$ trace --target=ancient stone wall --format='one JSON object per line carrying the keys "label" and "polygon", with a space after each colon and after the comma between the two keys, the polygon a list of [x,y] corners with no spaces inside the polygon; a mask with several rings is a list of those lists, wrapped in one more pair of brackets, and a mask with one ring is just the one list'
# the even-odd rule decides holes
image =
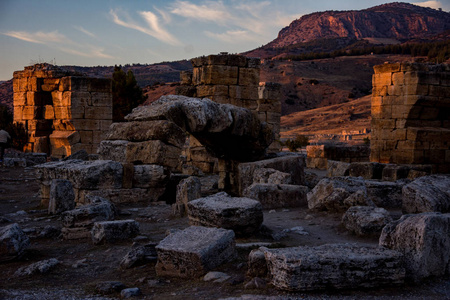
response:
{"label": "ancient stone wall", "polygon": [[23,124],[28,135],[28,143],[24,150],[28,152],[44,152],[56,157],[64,157],[84,148],[88,153],[95,153],[104,133],[112,123],[112,90],[111,80],[102,78],[91,78],[68,72],[57,67],[47,64],[37,64],[26,68],[22,71],[14,72],[13,88],[14,92],[14,122]]}
{"label": "ancient stone wall", "polygon": [[328,160],[340,161],[349,163],[354,162],[363,162],[369,160],[369,156],[370,150],[368,146],[364,145],[337,145],[329,143],[331,144],[315,145],[310,145],[306,147],[307,155],[306,162],[307,168],[327,169]]}
{"label": "ancient stone wall", "polygon": [[[248,58],[244,56],[236,55],[221,54],[200,57],[192,59],[193,68],[193,72],[187,71],[181,73],[181,86],[177,90],[177,94],[193,97],[204,98],[208,98],[218,103],[225,104],[231,104],[240,107],[247,108],[256,114],[260,120],[267,123],[274,133],[275,137],[275,142],[270,145],[268,152],[278,152],[280,148],[279,138],[281,111],[280,94],[281,84],[260,82],[260,58]],[[208,154],[204,148],[191,137],[189,146],[185,151],[186,163],[191,164],[199,168],[205,172],[212,172],[217,170],[217,160]]]}
{"label": "ancient stone wall", "polygon": [[396,63],[375,66],[373,79],[372,114],[371,154],[371,161],[375,162],[405,164],[433,164],[433,172],[446,173],[450,172],[450,67],[447,63],[437,65],[413,63]]}

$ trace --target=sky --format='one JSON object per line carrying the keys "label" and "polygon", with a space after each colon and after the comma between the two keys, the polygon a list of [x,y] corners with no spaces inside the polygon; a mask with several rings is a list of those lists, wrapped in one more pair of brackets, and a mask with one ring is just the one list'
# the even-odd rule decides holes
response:
{"label": "sky", "polygon": [[[13,72],[35,63],[45,62],[59,65],[104,66],[131,64],[135,63],[148,64],[185,59],[222,52],[237,53],[254,49],[275,39],[280,30],[305,14],[328,10],[359,10],[390,2],[374,0],[261,0],[221,0],[217,1],[199,0],[70,0],[0,0],[0,80],[8,80],[12,78]],[[405,1],[450,12],[450,0],[430,1]]]}

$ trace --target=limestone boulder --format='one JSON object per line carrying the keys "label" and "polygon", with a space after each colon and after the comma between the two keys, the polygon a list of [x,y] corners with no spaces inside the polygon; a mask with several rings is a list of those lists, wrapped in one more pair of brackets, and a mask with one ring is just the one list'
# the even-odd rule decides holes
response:
{"label": "limestone boulder", "polygon": [[321,178],[316,173],[312,172],[305,171],[305,181],[304,185],[308,187],[309,189],[313,189],[319,182]]}
{"label": "limestone boulder", "polygon": [[307,291],[335,289],[353,289],[382,287],[390,285],[398,285],[404,283],[405,271],[401,253],[396,251],[383,248],[372,248],[346,244],[326,244],[321,246],[311,247],[297,247],[274,249],[261,248],[265,255],[272,284],[279,289],[289,291]]}
{"label": "limestone boulder", "polygon": [[450,175],[433,175],[421,177],[404,186],[402,190],[402,209],[404,213],[440,212],[445,213],[450,212]]}
{"label": "limestone boulder", "polygon": [[14,257],[19,256],[30,246],[30,241],[27,235],[23,231],[17,223],[14,223],[0,228],[0,260],[6,259]]}
{"label": "limestone boulder", "polygon": [[150,243],[140,246],[136,246],[125,255],[120,264],[121,269],[126,269],[134,267],[145,264],[149,262],[157,260],[157,253],[155,248],[157,244],[155,243]]}
{"label": "limestone boulder", "polygon": [[264,209],[287,208],[307,206],[307,194],[309,190],[306,186],[282,184],[255,183],[245,189],[243,196],[252,199],[258,200]]}
{"label": "limestone boulder", "polygon": [[179,148],[183,147],[186,139],[186,135],[183,130],[174,123],[167,120],[154,120],[156,121],[130,122],[125,122],[113,123],[106,134],[105,140],[126,140],[132,142],[141,142],[151,140],[161,140],[166,144],[175,146]]}
{"label": "limestone boulder", "polygon": [[344,215],[342,219],[342,223],[347,230],[357,235],[362,236],[379,236],[384,226],[393,221],[388,211],[383,208],[372,207],[364,206],[353,206],[348,209]]}
{"label": "limestone boulder", "polygon": [[49,214],[58,214],[65,211],[75,209],[75,195],[72,184],[69,180],[59,179],[53,179],[51,183],[50,192],[50,197],[48,211]]}
{"label": "limestone boulder", "polygon": [[251,234],[259,229],[263,221],[263,217],[262,206],[260,202],[255,200],[243,197],[230,197],[226,192],[221,192],[213,195],[188,202],[188,210],[189,224],[196,225],[229,229],[233,230],[238,235],[246,235]]}
{"label": "limestone boulder", "polygon": [[49,272],[61,263],[60,262],[57,258],[52,258],[47,260],[39,261],[28,266],[22,267],[17,270],[14,275],[16,277],[28,276],[36,274],[44,274]]}
{"label": "limestone boulder", "polygon": [[158,276],[169,276],[187,278],[194,278],[199,277],[214,269],[220,265],[234,258],[236,254],[235,248],[234,231],[220,228],[213,228],[197,226],[191,226],[181,231],[177,231],[169,235],[156,246],[158,256],[158,260],[156,266],[156,272]]}
{"label": "limestone boulder", "polygon": [[309,209],[324,210],[340,212],[344,211],[351,206],[362,205],[367,206],[373,206],[367,199],[367,190],[364,181],[361,177],[335,177],[331,178],[324,178],[318,183],[314,189],[307,194],[308,205]]}
{"label": "limestone boulder", "polygon": [[253,175],[253,183],[259,183],[280,184],[290,184],[292,180],[290,175],[289,173],[281,172],[272,168],[262,168],[256,170]]}
{"label": "limestone boulder", "polygon": [[140,230],[139,223],[134,220],[116,220],[114,221],[107,221],[95,222],[92,228],[91,232],[92,240],[94,244],[108,243],[113,243],[119,241],[125,240],[129,240],[133,238],[139,234]]}
{"label": "limestone boulder", "polygon": [[349,176],[349,173],[350,163],[346,162],[338,161],[328,160],[327,165],[327,177]]}
{"label": "limestone boulder", "polygon": [[226,104],[220,104],[212,101],[206,98],[202,99],[171,95],[172,96],[164,96],[150,105],[136,108],[125,119],[132,121],[169,120],[191,134],[198,140],[213,154],[217,157],[222,157],[239,161],[249,161],[258,159],[264,156],[266,149],[273,141],[273,134],[267,124],[260,122],[257,116],[247,109]]}
{"label": "limestone boulder", "polygon": [[381,246],[401,252],[405,257],[407,277],[417,282],[426,277],[448,275],[450,271],[450,214],[444,214],[433,212],[410,215],[404,215],[400,219],[385,226],[380,237],[379,244]]}

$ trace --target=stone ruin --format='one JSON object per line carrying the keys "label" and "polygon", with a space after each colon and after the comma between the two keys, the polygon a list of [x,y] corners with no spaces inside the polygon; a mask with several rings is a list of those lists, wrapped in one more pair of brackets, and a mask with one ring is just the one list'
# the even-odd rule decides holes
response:
{"label": "stone ruin", "polygon": [[14,72],[13,86],[14,96],[14,122],[23,125],[28,136],[28,142],[25,148],[25,152],[34,152],[45,153],[58,158],[66,157],[82,149],[90,153],[96,153],[98,145],[104,137],[104,133],[112,123],[112,87],[110,79],[88,77],[47,64],[38,64],[27,67],[22,71]]}
{"label": "stone ruin", "polygon": [[382,163],[432,165],[433,173],[450,173],[450,68],[448,64],[432,65],[406,62],[375,66],[373,78],[371,153],[369,160]]}

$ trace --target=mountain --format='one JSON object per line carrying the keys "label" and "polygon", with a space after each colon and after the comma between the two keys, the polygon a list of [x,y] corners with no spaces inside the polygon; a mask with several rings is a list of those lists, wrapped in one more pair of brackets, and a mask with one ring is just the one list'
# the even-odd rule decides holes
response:
{"label": "mountain", "polygon": [[332,11],[318,12],[302,16],[280,31],[276,39],[264,46],[247,53],[263,57],[271,57],[284,52],[291,53],[318,52],[322,51],[329,52],[347,47],[364,40],[369,43],[382,44],[392,44],[401,43],[412,40],[432,40],[438,35],[450,29],[450,13],[444,11],[418,6],[412,4],[395,2],[357,11]]}

